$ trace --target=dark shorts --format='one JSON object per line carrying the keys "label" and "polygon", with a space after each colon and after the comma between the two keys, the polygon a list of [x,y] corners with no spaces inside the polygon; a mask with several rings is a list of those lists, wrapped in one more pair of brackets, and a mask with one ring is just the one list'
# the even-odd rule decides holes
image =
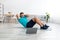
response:
{"label": "dark shorts", "polygon": [[27,23],[26,28],[32,28],[36,23],[36,21],[35,23],[32,19]]}

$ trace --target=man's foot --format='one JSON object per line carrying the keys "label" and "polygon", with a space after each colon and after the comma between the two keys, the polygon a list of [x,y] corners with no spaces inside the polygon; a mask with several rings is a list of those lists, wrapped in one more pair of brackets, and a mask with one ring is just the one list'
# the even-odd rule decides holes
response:
{"label": "man's foot", "polygon": [[45,23],[45,25],[43,25],[43,27],[39,28],[44,30],[48,29],[49,25],[48,27]]}
{"label": "man's foot", "polygon": [[48,28],[49,26],[45,24],[44,26]]}

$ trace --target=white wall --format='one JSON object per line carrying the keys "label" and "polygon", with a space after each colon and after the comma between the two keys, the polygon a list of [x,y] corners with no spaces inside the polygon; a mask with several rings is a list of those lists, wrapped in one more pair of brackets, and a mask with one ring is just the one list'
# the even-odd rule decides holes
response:
{"label": "white wall", "polygon": [[19,13],[22,11],[25,13],[34,14],[36,15],[45,14],[45,12],[46,12],[50,13],[51,17],[51,22],[60,23],[60,18],[59,20],[60,16],[60,4],[59,6],[60,2],[59,0],[0,0],[0,3],[1,1],[4,5],[4,9],[5,7],[4,12],[7,13],[9,11],[13,12],[14,14]]}
{"label": "white wall", "polygon": [[48,12],[50,12],[52,19],[51,21],[55,23],[59,23],[60,25],[60,0],[47,0],[47,6],[48,4],[47,8]]}
{"label": "white wall", "polygon": [[26,13],[28,13],[33,14],[31,13],[35,14],[39,13],[37,14],[45,13],[46,9],[46,4],[47,4],[46,0],[7,0],[3,2],[5,6],[5,13],[8,13],[6,12],[11,11],[15,13],[18,13],[22,11]]}

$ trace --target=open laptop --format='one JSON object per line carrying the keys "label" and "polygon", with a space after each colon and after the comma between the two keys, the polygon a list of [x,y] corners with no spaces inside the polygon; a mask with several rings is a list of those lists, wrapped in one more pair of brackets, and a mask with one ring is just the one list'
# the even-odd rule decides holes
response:
{"label": "open laptop", "polygon": [[26,33],[27,34],[36,34],[37,32],[37,28],[27,28]]}

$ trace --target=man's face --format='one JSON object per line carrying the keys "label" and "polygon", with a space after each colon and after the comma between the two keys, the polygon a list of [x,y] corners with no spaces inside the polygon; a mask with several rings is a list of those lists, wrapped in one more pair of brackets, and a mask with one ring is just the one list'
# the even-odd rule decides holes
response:
{"label": "man's face", "polygon": [[22,17],[24,17],[24,14],[19,15]]}

